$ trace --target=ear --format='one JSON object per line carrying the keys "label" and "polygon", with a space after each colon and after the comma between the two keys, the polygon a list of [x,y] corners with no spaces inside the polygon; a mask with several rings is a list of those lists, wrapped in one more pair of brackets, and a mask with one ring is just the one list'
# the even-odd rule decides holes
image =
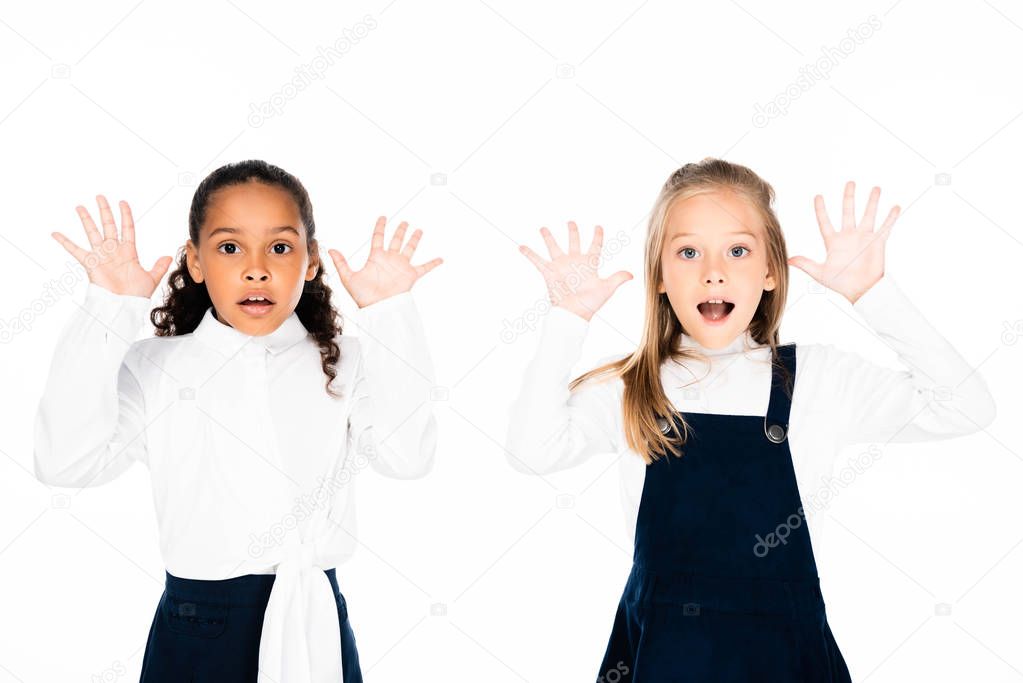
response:
{"label": "ear", "polygon": [[198,263],[198,255],[195,246],[190,239],[187,239],[185,244],[187,268],[193,280],[198,283],[203,282],[203,275]]}
{"label": "ear", "polygon": [[313,239],[310,244],[310,251],[309,264],[306,271],[305,280],[308,281],[312,281],[316,276],[317,271],[320,265],[319,253],[317,240]]}
{"label": "ear", "polygon": [[662,279],[658,285],[657,290],[658,293],[665,293],[666,291],[663,281]]}
{"label": "ear", "polygon": [[769,291],[776,289],[777,284],[774,277],[769,272],[766,276],[764,290]]}

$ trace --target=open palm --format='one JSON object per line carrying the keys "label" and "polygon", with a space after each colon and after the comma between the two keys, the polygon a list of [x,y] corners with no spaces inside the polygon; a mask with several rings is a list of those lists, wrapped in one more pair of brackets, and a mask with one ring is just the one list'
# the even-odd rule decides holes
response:
{"label": "open palm", "polygon": [[171,256],[161,256],[150,270],[144,269],[139,262],[135,241],[135,230],[131,211],[127,202],[120,202],[121,220],[121,233],[120,237],[110,208],[104,195],[97,195],[103,231],[101,235],[88,211],[84,206],[77,206],[76,210],[85,230],[92,251],[83,249],[58,231],[50,234],[85,268],[90,281],[116,294],[150,297],[172,262]]}
{"label": "open palm", "polygon": [[788,260],[789,264],[800,268],[821,284],[843,295],[853,303],[884,275],[885,244],[900,211],[897,205],[892,208],[880,229],[874,230],[880,188],[873,187],[862,219],[857,226],[855,215],[855,184],[850,180],[845,186],[841,230],[835,230],[827,216],[822,195],[815,196],[816,215],[826,250],[825,263],[817,263],[804,256],[794,256]]}
{"label": "open palm", "polygon": [[604,231],[600,225],[595,226],[593,239],[587,253],[580,252],[579,232],[576,224],[569,221],[569,248],[567,253],[562,251],[548,229],[544,226],[540,230],[551,258],[547,262],[525,245],[520,245],[519,249],[536,267],[544,277],[552,304],[566,309],[588,320],[610,297],[619,286],[633,277],[628,271],[619,271],[606,278],[600,278],[598,272]]}
{"label": "open palm", "polygon": [[371,239],[371,249],[366,263],[360,271],[353,271],[340,251],[333,249],[328,250],[344,286],[360,308],[409,290],[418,279],[443,262],[440,257],[418,266],[413,266],[410,262],[423,232],[417,229],[403,249],[402,244],[408,223],[400,223],[387,248],[384,248],[384,231],[387,218],[381,215],[377,220]]}

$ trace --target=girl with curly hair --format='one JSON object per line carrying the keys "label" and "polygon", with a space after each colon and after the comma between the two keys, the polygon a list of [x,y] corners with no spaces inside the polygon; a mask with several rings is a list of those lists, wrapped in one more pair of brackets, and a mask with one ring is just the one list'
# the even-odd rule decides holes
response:
{"label": "girl with curly hair", "polygon": [[[168,269],[171,257],[161,257],[149,271],[139,265],[131,208],[122,201],[120,235],[105,197],[98,196],[102,233],[84,207],[76,207],[92,250],[83,249],[58,232],[52,236],[86,268],[89,280],[84,301],[60,335],[35,425],[35,468],[38,479],[56,486],[83,487],[108,483],[138,461],[149,467],[166,573],[165,587],[150,629],[142,667],[142,682],[194,681],[362,682],[358,653],[336,570],[354,551],[354,475],[367,466],[391,477],[418,478],[431,468],[437,441],[430,399],[434,370],[410,287],[442,259],[414,267],[410,262],[422,233],[417,230],[403,247],[407,223],[401,223],[385,247],[385,217],[377,219],[366,266],[354,272],[340,252],[329,250],[342,283],[359,307],[360,336],[343,334],[320,261],[311,201],[298,178],[264,161],[252,160],[219,167],[198,185],[190,207],[188,239],[171,274],[164,304],[150,311],[150,297]],[[157,336],[132,342],[148,317]]]}

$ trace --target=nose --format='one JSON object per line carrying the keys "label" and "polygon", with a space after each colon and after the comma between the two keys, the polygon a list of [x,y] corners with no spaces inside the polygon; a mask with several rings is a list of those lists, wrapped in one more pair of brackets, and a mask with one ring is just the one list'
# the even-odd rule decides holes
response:
{"label": "nose", "polygon": [[244,278],[249,281],[257,280],[260,281],[264,281],[269,279],[269,273],[260,260],[256,260],[248,264],[247,265],[244,271]]}
{"label": "nose", "polygon": [[703,279],[706,285],[723,284],[725,280],[723,268],[716,262],[708,262],[706,266]]}
{"label": "nose", "polygon": [[724,271],[724,265],[721,259],[710,253],[704,261],[703,278],[705,285],[723,284],[725,282]]}

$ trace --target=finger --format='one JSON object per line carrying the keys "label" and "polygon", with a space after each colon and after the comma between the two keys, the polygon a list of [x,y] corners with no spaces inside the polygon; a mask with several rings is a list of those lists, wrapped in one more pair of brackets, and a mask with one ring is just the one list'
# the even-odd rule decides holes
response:
{"label": "finger", "polygon": [[328,253],[331,257],[334,264],[338,272],[340,278],[343,284],[347,284],[353,273],[344,256],[339,251],[329,248]]}
{"label": "finger", "polygon": [[417,273],[417,277],[421,277],[443,262],[442,258],[438,257],[424,264],[414,267]]}
{"label": "finger", "polygon": [[542,258],[526,245],[520,245],[519,248],[520,253],[524,254],[542,274],[550,271],[550,264],[542,259]]}
{"label": "finger", "polygon": [[374,229],[371,240],[371,252],[379,250],[383,248],[384,234],[384,230],[387,220],[385,216],[379,216],[374,227]]}
{"label": "finger", "polygon": [[413,234],[408,243],[402,251],[401,254],[410,260],[422,236],[422,230],[417,229]]}
{"label": "finger", "polygon": [[823,274],[823,268],[822,264],[817,263],[803,256],[793,256],[788,261],[789,265],[799,268],[808,274],[816,281],[820,282]]}
{"label": "finger", "polygon": [[148,272],[154,282],[158,283],[162,280],[173,260],[171,256],[164,256],[159,258]]}
{"label": "finger", "polygon": [[97,200],[99,207],[104,239],[118,239],[117,227],[112,212],[106,199],[103,195],[97,195]]}
{"label": "finger", "polygon": [[613,293],[620,285],[634,278],[632,274],[627,271],[622,270],[615,273],[604,280],[610,287]]}
{"label": "finger", "polygon": [[86,266],[85,261],[90,252],[78,246],[60,232],[52,232],[51,236],[67,250],[81,265]]}
{"label": "finger", "polygon": [[82,223],[86,233],[88,241],[95,251],[99,251],[102,244],[103,239],[88,211],[84,206],[80,205],[76,207],[76,211]]}
{"label": "finger", "polygon": [[848,181],[845,187],[843,202],[843,211],[842,230],[855,228],[855,183],[852,181]]}
{"label": "finger", "polygon": [[599,253],[602,249],[603,237],[603,228],[599,225],[595,225],[594,232],[591,244],[588,250],[587,255],[591,256]]}
{"label": "finger", "polygon": [[837,233],[831,223],[826,210],[823,196],[817,195],[814,202],[815,206],[816,217],[819,225],[820,232],[824,240],[826,247],[830,242],[831,238]]}
{"label": "finger", "polygon": [[878,232],[882,240],[887,240],[888,236],[890,235],[891,229],[899,216],[901,211],[900,207],[896,204],[890,211],[880,229]]}
{"label": "finger", "polygon": [[557,244],[551,232],[545,227],[541,227],[541,234],[547,247],[552,260],[561,256],[564,256],[564,253]]}
{"label": "finger", "polygon": [[579,254],[579,232],[577,224],[572,221],[568,222],[569,235],[568,246],[569,249],[568,254]]}
{"label": "finger", "polygon": [[119,204],[120,205],[121,221],[122,240],[134,244],[135,242],[135,228],[132,213],[130,207],[127,202],[122,200]]}
{"label": "finger", "polygon": [[401,246],[408,223],[407,221],[402,221],[393,235],[389,245],[389,250],[393,251],[397,251]]}
{"label": "finger", "polygon": [[875,186],[871,191],[859,229],[866,231],[873,231],[877,207],[881,189]]}

